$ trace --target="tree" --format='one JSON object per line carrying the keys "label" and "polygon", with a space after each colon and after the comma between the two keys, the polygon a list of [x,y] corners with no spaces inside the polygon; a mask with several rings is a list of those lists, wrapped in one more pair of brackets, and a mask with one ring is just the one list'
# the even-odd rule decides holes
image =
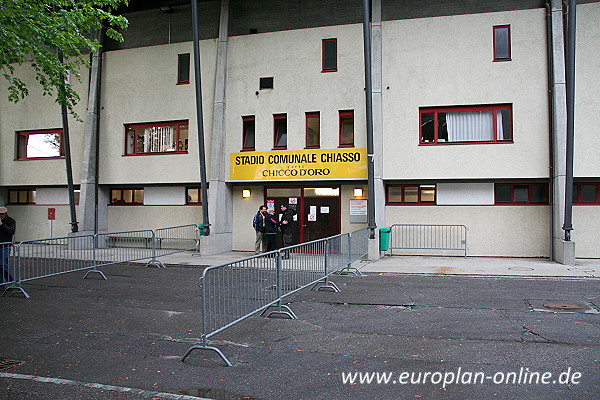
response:
{"label": "tree", "polygon": [[93,33],[104,29],[107,37],[121,42],[124,38],[116,29],[125,29],[129,23],[124,17],[111,14],[122,4],[127,5],[129,0],[0,0],[1,7],[0,16],[0,73],[8,82],[8,100],[15,103],[29,95],[27,84],[14,74],[16,64],[21,65],[28,59],[32,59],[31,66],[35,69],[36,79],[43,88],[43,94],[52,96],[56,92],[55,102],[66,105],[70,113],[77,118],[74,108],[80,99],[69,81],[64,78],[68,76],[81,81],[80,70],[82,66],[89,67],[88,52],[97,52],[101,46],[99,41],[93,37]]}

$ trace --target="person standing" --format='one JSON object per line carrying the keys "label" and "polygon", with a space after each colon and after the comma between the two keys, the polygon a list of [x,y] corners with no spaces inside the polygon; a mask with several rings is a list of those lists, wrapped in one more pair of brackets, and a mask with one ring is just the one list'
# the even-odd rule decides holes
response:
{"label": "person standing", "polygon": [[253,226],[255,230],[256,234],[255,245],[255,253],[256,255],[267,251],[267,238],[265,235],[265,228],[266,224],[265,220],[265,216],[267,209],[265,205],[261,205],[259,208],[257,213],[254,217],[253,222]]}
{"label": "person standing", "polygon": [[[281,211],[283,214],[281,218],[280,225],[281,230],[282,234],[282,239],[283,247],[287,247],[292,245],[292,237],[294,217],[296,214],[296,210],[288,208],[288,204],[282,204],[280,207]],[[284,253],[283,259],[289,259],[289,250]]]}
{"label": "person standing", "polygon": [[8,215],[8,211],[6,207],[0,207],[0,243],[10,243],[12,244],[0,245],[0,266],[2,270],[2,275],[0,281],[0,283],[7,282],[13,282],[14,280],[9,265],[9,258],[12,245],[13,236],[16,230],[16,221]]}
{"label": "person standing", "polygon": [[276,250],[277,246],[276,236],[277,234],[277,228],[279,225],[274,216],[275,213],[274,208],[269,208],[265,216],[265,220],[266,224],[265,229],[265,235],[267,238],[267,252],[271,251]]}

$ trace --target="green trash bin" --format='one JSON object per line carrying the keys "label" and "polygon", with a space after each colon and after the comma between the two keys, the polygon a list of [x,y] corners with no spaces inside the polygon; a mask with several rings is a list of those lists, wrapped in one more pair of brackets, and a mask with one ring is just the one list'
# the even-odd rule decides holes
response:
{"label": "green trash bin", "polygon": [[203,224],[199,224],[197,225],[198,229],[198,236],[204,236],[204,226]]}
{"label": "green trash bin", "polygon": [[389,250],[389,245],[390,237],[391,227],[382,227],[384,228],[380,228],[380,238],[379,236],[380,242],[380,251],[385,251]]}

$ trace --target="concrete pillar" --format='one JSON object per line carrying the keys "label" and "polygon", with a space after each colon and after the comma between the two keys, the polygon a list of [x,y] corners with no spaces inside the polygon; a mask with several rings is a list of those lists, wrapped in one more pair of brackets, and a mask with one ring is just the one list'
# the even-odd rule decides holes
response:
{"label": "concrete pillar", "polygon": [[[90,79],[89,85],[88,104],[84,128],[84,138],[83,163],[80,192],[79,212],[81,220],[80,229],[82,233],[87,233],[94,232],[96,225],[96,195],[95,191],[97,175],[97,146],[99,98],[99,90],[101,66],[102,61],[101,52],[96,52],[92,56]],[[99,226],[107,227],[106,220],[102,223],[98,222]],[[107,203],[103,203],[105,209]],[[103,214],[106,219],[106,212]]]}
{"label": "concrete pillar", "polygon": [[553,226],[552,230],[553,250],[552,259],[562,264],[575,265],[575,243],[571,241],[564,241],[564,232],[562,228],[564,219],[565,199],[566,162],[567,115],[566,94],[564,26],[562,0],[551,0],[550,5],[550,44],[552,68],[551,69],[552,119],[551,123],[553,135],[552,139],[553,159],[552,181],[553,187],[552,199],[553,205],[552,210]]}
{"label": "concrete pillar", "polygon": [[219,34],[217,54],[216,79],[213,112],[213,127],[211,137],[211,161],[209,182],[208,201],[209,218],[211,222],[211,235],[202,238],[201,253],[206,254],[214,254],[232,250],[232,189],[230,184],[226,183],[229,174],[228,161],[228,154],[226,150],[226,125],[225,121],[226,103],[226,80],[229,12],[229,0],[221,0]]}
{"label": "concrete pillar", "polygon": [[373,152],[374,156],[375,222],[377,227],[376,232],[375,239],[370,240],[369,253],[369,258],[373,260],[381,258],[381,253],[379,250],[379,228],[386,226],[385,215],[385,189],[382,177],[383,173],[383,115],[382,92],[382,45],[381,0],[372,0],[371,21],[371,51],[372,67],[371,71],[372,81],[372,102],[373,124]]}

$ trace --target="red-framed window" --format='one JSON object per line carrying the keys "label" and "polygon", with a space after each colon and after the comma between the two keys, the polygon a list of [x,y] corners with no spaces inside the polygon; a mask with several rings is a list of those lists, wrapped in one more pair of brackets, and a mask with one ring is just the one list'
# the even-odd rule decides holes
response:
{"label": "red-framed window", "polygon": [[17,205],[36,204],[36,189],[30,189],[8,189],[8,205]]}
{"label": "red-framed window", "polygon": [[276,114],[272,117],[274,117],[274,144],[273,149],[287,149],[287,114]]}
{"label": "red-framed window", "polygon": [[189,205],[200,205],[202,204],[202,200],[201,195],[202,194],[201,189],[198,185],[193,187],[186,187],[186,204]]}
{"label": "red-framed window", "polygon": [[320,148],[320,112],[306,112],[306,148]]}
{"label": "red-framed window", "polygon": [[545,205],[549,204],[549,185],[546,183],[495,183],[495,205]]}
{"label": "red-framed window", "polygon": [[512,143],[512,105],[507,104],[499,105],[459,106],[435,107],[423,107],[419,109],[419,123],[420,145],[444,144],[487,143]]}
{"label": "red-framed window", "polygon": [[386,188],[386,205],[436,205],[436,184],[400,184],[398,185],[388,185]]}
{"label": "red-framed window", "polygon": [[178,68],[177,83],[178,85],[183,84],[190,84],[190,53],[183,54],[178,54]]}
{"label": "red-framed window", "polygon": [[322,39],[322,72],[337,72],[337,38],[330,38],[328,39]]}
{"label": "red-framed window", "polygon": [[354,110],[345,110],[343,111],[339,111],[339,147],[354,147]]}
{"label": "red-framed window", "polygon": [[63,129],[48,129],[46,130],[24,131],[17,132],[17,160],[39,159],[64,158],[63,133]]}
{"label": "red-framed window", "polygon": [[242,151],[255,151],[255,116],[242,116]]}
{"label": "red-framed window", "polygon": [[171,154],[172,153],[187,153],[189,136],[188,121],[175,121],[173,122],[159,122],[139,124],[131,124],[125,125],[125,155]]}
{"label": "red-framed window", "polygon": [[111,196],[110,205],[144,205],[144,188],[118,188],[116,189],[111,189]]}
{"label": "red-framed window", "polygon": [[596,182],[578,182],[573,184],[573,204],[591,205],[596,204],[600,204],[600,183]]}
{"label": "red-framed window", "polygon": [[493,27],[493,61],[511,61],[511,44],[510,25],[499,25]]}

